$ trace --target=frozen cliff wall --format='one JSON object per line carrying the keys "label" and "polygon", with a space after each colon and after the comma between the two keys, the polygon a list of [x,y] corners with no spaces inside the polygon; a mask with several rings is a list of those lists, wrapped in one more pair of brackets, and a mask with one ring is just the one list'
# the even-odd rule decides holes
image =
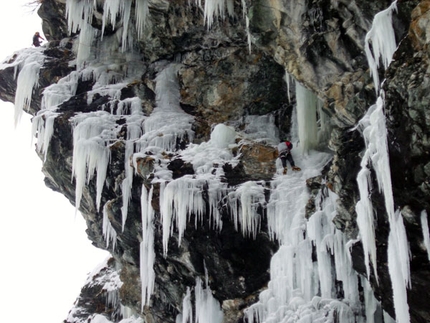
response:
{"label": "frozen cliff wall", "polygon": [[[192,1],[138,0],[132,1],[44,0],[39,11],[49,43],[47,48],[21,50],[1,66],[0,98],[16,103],[16,120],[24,110],[31,113],[47,186],[65,195],[79,210],[88,223],[88,235],[97,247],[111,251],[112,259],[92,275],[66,322],[140,320],[148,322],[201,321],[222,322],[260,321],[282,322],[295,317],[307,322],[389,322],[396,315],[395,304],[410,307],[398,321],[424,322],[429,320],[427,292],[429,268],[428,251],[429,178],[427,89],[427,47],[428,1],[399,1],[391,21],[399,46],[387,71],[378,70],[385,96],[387,139],[395,210],[401,209],[411,252],[411,285],[403,302],[392,286],[397,277],[389,270],[387,249],[390,226],[383,195],[378,189],[377,172],[370,164],[370,207],[373,211],[375,253],[371,266],[367,265],[366,237],[357,224],[356,203],[361,199],[357,179],[365,145],[360,131],[354,127],[378,98],[365,53],[365,38],[377,13],[391,6],[391,1],[312,1]],[[274,157],[276,143],[287,136],[295,142],[293,154],[302,172],[280,176]]]}

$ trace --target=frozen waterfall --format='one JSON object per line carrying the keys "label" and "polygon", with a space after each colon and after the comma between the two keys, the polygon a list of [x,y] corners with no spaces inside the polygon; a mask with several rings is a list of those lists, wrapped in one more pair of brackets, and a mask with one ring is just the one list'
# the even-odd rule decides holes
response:
{"label": "frozen waterfall", "polygon": [[[382,60],[385,69],[390,64],[396,45],[392,23],[392,13],[397,9],[395,0],[390,7],[376,15],[371,29],[366,36],[365,42],[368,61],[374,78],[375,88],[379,96],[375,105],[371,106],[366,114],[360,122],[361,127],[366,146],[361,165],[362,168],[357,178],[360,192],[360,200],[356,208],[361,239],[364,249],[367,275],[370,276],[370,263],[372,264],[375,277],[378,278],[376,263],[377,263],[374,230],[375,215],[371,206],[371,197],[369,188],[371,187],[370,168],[374,168],[380,192],[384,195],[385,209],[390,227],[388,242],[388,267],[392,285],[396,321],[400,323],[409,323],[410,319],[406,288],[410,288],[410,254],[408,242],[401,212],[395,209],[392,189],[391,174],[388,151],[387,133],[384,110],[384,92],[380,88],[378,73],[379,61]],[[370,51],[369,43],[374,51]]]}

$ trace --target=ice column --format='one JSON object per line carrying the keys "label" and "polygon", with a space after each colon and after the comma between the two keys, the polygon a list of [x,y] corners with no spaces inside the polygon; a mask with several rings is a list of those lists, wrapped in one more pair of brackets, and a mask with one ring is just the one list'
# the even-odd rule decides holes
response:
{"label": "ice column", "polygon": [[154,240],[154,226],[153,222],[154,212],[151,205],[153,190],[152,186],[148,194],[146,187],[143,184],[142,189],[141,201],[142,223],[142,241],[140,245],[140,272],[142,288],[142,298],[141,302],[142,306],[142,310],[145,305],[149,305],[150,297],[154,290],[155,278],[155,274],[153,266],[155,261]]}
{"label": "ice column", "polygon": [[297,82],[296,84],[297,112],[298,133],[300,142],[300,149],[302,153],[308,153],[309,150],[316,147],[318,141],[317,132],[318,134],[317,117],[317,109],[318,99],[316,95]]}
{"label": "ice column", "polygon": [[183,111],[180,106],[180,94],[177,76],[177,72],[180,66],[179,64],[170,64],[156,76],[156,100],[157,106],[149,117],[144,121],[144,133],[139,142],[142,150],[147,147],[153,146],[161,148],[167,151],[175,151],[176,147],[177,139],[183,139],[188,136],[189,141],[193,141],[194,133],[191,128],[194,118]]}

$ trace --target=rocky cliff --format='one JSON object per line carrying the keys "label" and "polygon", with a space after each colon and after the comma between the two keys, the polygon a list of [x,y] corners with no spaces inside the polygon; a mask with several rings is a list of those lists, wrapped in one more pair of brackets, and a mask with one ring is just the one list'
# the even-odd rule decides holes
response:
{"label": "rocky cliff", "polygon": [[[427,108],[429,75],[428,32],[430,1],[379,1],[193,0],[130,0],[124,1],[42,0],[39,11],[48,43],[47,47],[24,49],[2,64],[0,75],[0,99],[16,103],[16,120],[23,110],[32,114],[38,153],[43,160],[46,186],[64,195],[78,208],[88,225],[87,234],[96,247],[108,250],[113,258],[91,276],[65,322],[176,322],[189,322],[192,314],[200,322],[287,322],[287,318],[302,322],[388,322],[397,316],[398,322],[428,322],[430,318],[428,288],[430,271],[427,215],[430,211],[430,116]],[[383,105],[384,118],[370,117],[381,123],[366,132],[386,129],[386,151],[377,150],[367,165],[362,163],[374,142],[363,140],[366,116],[379,107]],[[281,176],[276,156],[276,144],[286,136],[294,141],[293,155],[303,172]],[[383,44],[393,26],[394,56],[384,69],[377,54],[381,44],[365,36],[379,27]],[[390,7],[381,18],[387,23],[371,24],[376,14]],[[380,68],[369,68],[367,47]],[[367,171],[368,183],[361,186],[357,177]],[[389,167],[380,167],[381,155],[389,157]],[[369,198],[370,204],[363,214],[358,206]],[[403,270],[404,277],[395,272],[394,260]],[[409,256],[397,256],[405,247]],[[410,272],[410,282],[404,282],[406,271]],[[285,221],[292,214],[292,223]]]}

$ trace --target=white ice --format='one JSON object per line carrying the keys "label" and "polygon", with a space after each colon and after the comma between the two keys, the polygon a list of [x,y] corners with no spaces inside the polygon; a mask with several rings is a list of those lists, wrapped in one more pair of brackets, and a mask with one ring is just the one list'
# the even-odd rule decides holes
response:
{"label": "white ice", "polygon": [[317,112],[318,98],[313,92],[307,89],[303,86],[300,83],[296,82],[297,115],[298,133],[299,141],[299,145],[301,153],[307,153],[311,149],[316,148],[318,141]]}
{"label": "white ice", "polygon": [[116,140],[117,126],[116,117],[104,111],[99,111],[86,114],[80,113],[70,119],[73,125],[73,167],[72,172],[73,176],[76,180],[76,195],[75,208],[79,209],[84,187],[93,177],[95,172],[97,173],[96,186],[96,208],[100,209],[101,197],[110,157],[110,152],[109,145]]}
{"label": "white ice", "polygon": [[394,11],[397,11],[397,0],[396,0],[386,9],[375,15],[373,22],[372,27],[366,35],[365,40],[365,51],[370,68],[370,72],[373,77],[376,94],[380,93],[379,92],[380,81],[379,78],[378,70],[381,60],[385,70],[390,63],[397,46],[395,36],[394,29],[392,23],[392,15]]}
{"label": "white ice", "polygon": [[154,242],[154,225],[153,221],[154,215],[154,211],[151,205],[153,190],[153,186],[148,193],[144,184],[142,187],[141,203],[142,235],[142,240],[140,244],[140,267],[141,287],[142,291],[141,302],[142,310],[145,305],[149,305],[150,297],[154,291],[155,281],[154,263],[155,259]]}
{"label": "white ice", "polygon": [[13,61],[9,63],[5,62],[1,64],[0,69],[4,69],[8,67],[14,67],[14,76],[17,80],[17,86],[15,96],[15,112],[14,116],[15,126],[19,123],[24,110],[29,111],[32,99],[33,90],[38,87],[39,81],[39,72],[44,62],[45,58],[44,53],[43,55],[44,48],[29,48],[15,52]]}
{"label": "white ice", "polygon": [[[362,169],[358,178],[361,204],[357,207],[357,212],[360,234],[364,246],[368,250],[364,257],[370,257],[376,277],[376,253],[373,224],[374,218],[371,208],[369,190],[371,180],[369,174],[370,165],[374,169],[377,179],[379,190],[384,195],[385,209],[388,216],[390,228],[388,243],[388,267],[393,290],[394,307],[398,323],[409,323],[410,319],[406,288],[410,288],[410,251],[401,213],[395,210],[392,187],[388,149],[386,122],[384,111],[384,92],[379,90],[380,85],[378,75],[379,60],[382,59],[385,69],[390,63],[396,46],[392,21],[392,12],[397,9],[395,0],[389,8],[379,13],[375,16],[372,28],[366,36],[365,45],[370,68],[374,77],[375,89],[379,96],[375,105],[371,106],[366,114],[360,122],[366,145],[366,149],[361,163]],[[366,264],[369,275],[369,259],[366,259]],[[373,54],[370,50],[369,40],[373,48]]]}
{"label": "white ice", "polygon": [[428,222],[428,216],[426,210],[423,210],[421,213],[420,220],[422,229],[423,237],[424,244],[427,251],[429,262],[430,260],[430,236]]}

